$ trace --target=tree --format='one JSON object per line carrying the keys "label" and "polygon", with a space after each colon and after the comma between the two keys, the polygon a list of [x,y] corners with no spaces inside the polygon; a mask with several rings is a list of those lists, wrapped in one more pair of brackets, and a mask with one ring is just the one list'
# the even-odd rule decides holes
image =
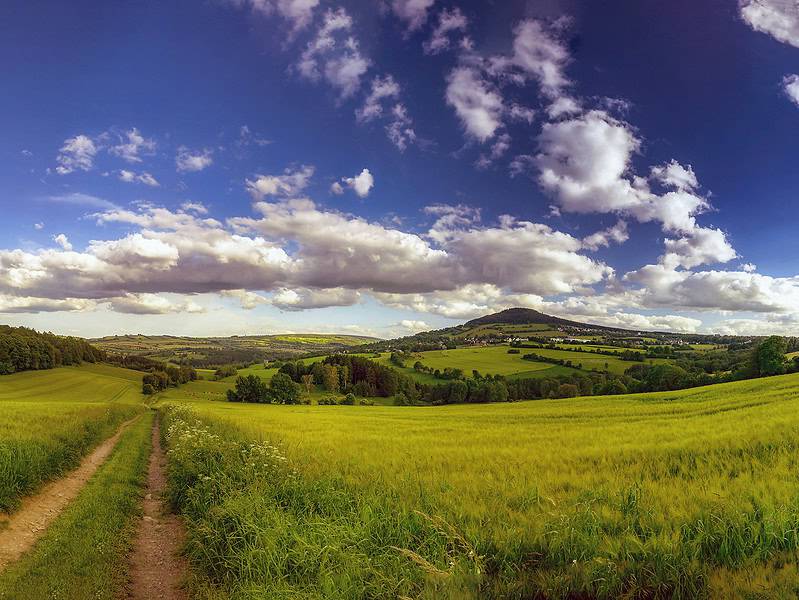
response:
{"label": "tree", "polygon": [[309,373],[302,376],[302,383],[305,388],[306,393],[310,395],[314,384],[314,378],[313,374]]}
{"label": "tree", "polygon": [[[268,403],[270,400],[270,389],[262,379],[256,375],[238,376],[235,383],[235,390],[228,390],[227,395],[228,401],[237,402],[260,403]],[[278,377],[279,373],[272,378]]]}
{"label": "tree", "polygon": [[771,336],[756,346],[752,356],[752,361],[755,374],[761,377],[781,374],[785,372],[785,354],[787,350],[787,344],[785,339],[779,336]]}
{"label": "tree", "polygon": [[325,364],[322,373],[322,383],[326,391],[335,392],[339,391],[339,378],[338,369],[335,365]]}
{"label": "tree", "polygon": [[298,404],[300,397],[300,388],[286,373],[277,373],[272,377],[269,388],[269,394],[273,402],[283,404]]}

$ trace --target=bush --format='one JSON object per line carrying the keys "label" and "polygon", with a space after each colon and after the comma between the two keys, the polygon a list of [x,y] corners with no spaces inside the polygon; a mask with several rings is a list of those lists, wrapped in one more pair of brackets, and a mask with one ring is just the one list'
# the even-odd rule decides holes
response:
{"label": "bush", "polygon": [[144,385],[143,383],[142,393],[145,395],[154,395],[156,392],[155,388],[150,384],[149,383],[145,383]]}
{"label": "bush", "polygon": [[354,405],[355,403],[355,397],[352,393],[348,393],[345,397],[345,398],[341,400],[341,404],[344,405]]}
{"label": "bush", "polygon": [[520,350],[516,348],[512,348],[507,351],[508,354],[520,354]]}

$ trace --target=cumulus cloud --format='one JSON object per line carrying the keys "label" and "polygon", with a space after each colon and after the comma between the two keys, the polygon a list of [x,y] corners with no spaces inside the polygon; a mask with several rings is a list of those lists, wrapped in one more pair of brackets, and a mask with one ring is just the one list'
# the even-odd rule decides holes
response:
{"label": "cumulus cloud", "polygon": [[180,173],[202,171],[213,164],[212,152],[209,148],[197,151],[193,151],[182,145],[178,150],[175,161],[177,169]]}
{"label": "cumulus cloud", "polygon": [[484,79],[478,69],[468,66],[458,66],[450,74],[447,80],[446,97],[447,103],[453,107],[467,134],[478,141],[483,142],[493,137],[497,129],[501,127],[504,108],[502,96],[488,80]]}
{"label": "cumulus cloud", "polygon": [[234,0],[234,3],[240,6],[246,6],[255,12],[266,15],[277,14],[287,20],[291,25],[291,33],[293,34],[309,25],[313,18],[313,13],[315,9],[319,4],[319,0]]}
{"label": "cumulus cloud", "polygon": [[294,311],[341,306],[350,306],[360,301],[360,293],[356,290],[340,288],[333,288],[318,290],[303,288],[295,289],[281,288],[272,295],[272,304],[283,310]]}
{"label": "cumulus cloud", "polygon": [[181,209],[185,212],[193,212],[199,215],[205,215],[209,212],[207,207],[203,204],[199,202],[183,202],[181,205]]}
{"label": "cumulus cloud", "polygon": [[159,187],[160,183],[149,173],[145,171],[137,174],[133,171],[123,169],[118,172],[118,176],[119,180],[129,183],[141,183],[151,187]]}
{"label": "cumulus cloud", "polygon": [[10,294],[0,293],[0,313],[10,314],[19,313],[64,312],[83,312],[91,310],[96,307],[96,303],[90,300],[71,298],[56,299],[21,296]]}
{"label": "cumulus cloud", "polygon": [[799,75],[795,74],[791,74],[784,77],[782,82],[785,95],[790,101],[799,106]]}
{"label": "cumulus cloud", "polygon": [[465,32],[468,25],[468,20],[458,7],[455,7],[450,10],[445,8],[438,14],[438,22],[431,35],[430,39],[423,44],[424,53],[435,55],[447,50],[451,47],[450,33],[455,32]]}
{"label": "cumulus cloud", "polygon": [[327,10],[314,38],[309,41],[298,62],[297,68],[301,76],[312,81],[317,81],[323,78],[337,91],[342,99],[350,98],[360,87],[361,79],[368,69],[370,62],[360,51],[358,41],[350,32],[353,25],[352,18],[344,8]]}
{"label": "cumulus cloud", "polygon": [[780,42],[799,47],[799,5],[793,0],[740,0],[739,5],[741,17],[753,30],[770,35]]}
{"label": "cumulus cloud", "polygon": [[263,200],[266,196],[285,197],[293,197],[301,193],[308,185],[315,171],[315,167],[303,164],[300,168],[294,169],[287,168],[282,175],[256,175],[254,179],[246,179],[246,188],[254,200]]}
{"label": "cumulus cloud", "polygon": [[357,121],[361,123],[367,123],[381,118],[386,121],[385,129],[387,137],[400,151],[404,151],[408,145],[415,141],[416,135],[412,121],[405,106],[402,102],[397,101],[400,96],[401,88],[392,75],[388,74],[383,77],[377,76],[371,81],[371,89],[362,106],[355,111]]}
{"label": "cumulus cloud", "polygon": [[138,163],[142,160],[140,154],[149,154],[154,152],[156,147],[156,142],[141,135],[137,128],[135,127],[123,133],[119,144],[111,146],[108,151],[130,163]]}
{"label": "cumulus cloud", "polygon": [[422,27],[427,20],[429,10],[433,5],[436,0],[391,0],[391,7],[396,16],[402,20],[406,25],[409,31],[414,31]]}
{"label": "cumulus cloud", "polygon": [[82,134],[65,140],[56,159],[58,164],[56,168],[56,172],[61,175],[69,174],[77,170],[88,171],[93,168],[94,161],[98,148],[93,140],[87,136]]}
{"label": "cumulus cloud", "polygon": [[53,241],[60,246],[63,250],[67,251],[71,251],[73,248],[72,244],[69,242],[68,238],[65,234],[61,233],[52,237]]}
{"label": "cumulus cloud", "polygon": [[625,279],[642,286],[641,303],[648,307],[666,307],[693,310],[734,311],[747,311],[759,313],[780,313],[787,314],[795,312],[799,301],[799,277],[780,278],[742,271],[721,271],[713,270],[696,272],[670,269],[666,264],[648,265],[625,275]]}
{"label": "cumulus cloud", "polygon": [[140,293],[138,294],[126,294],[123,296],[109,299],[109,304],[112,310],[122,313],[142,315],[157,315],[173,313],[197,313],[204,312],[205,309],[199,305],[191,301],[179,302],[174,302],[162,295],[149,293]]}
{"label": "cumulus cloud", "polygon": [[374,178],[369,169],[364,168],[361,173],[353,177],[342,178],[340,182],[334,182],[331,186],[331,192],[337,195],[343,194],[345,185],[351,189],[361,198],[367,197],[374,185]]}
{"label": "cumulus cloud", "polygon": [[619,220],[615,225],[585,237],[582,241],[584,247],[590,250],[596,250],[602,247],[608,247],[612,243],[621,244],[628,240],[629,236],[627,222],[623,220]]}

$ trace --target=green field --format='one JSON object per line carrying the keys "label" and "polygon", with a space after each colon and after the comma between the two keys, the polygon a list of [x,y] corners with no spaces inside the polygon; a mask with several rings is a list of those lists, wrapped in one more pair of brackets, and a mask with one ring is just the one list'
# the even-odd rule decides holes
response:
{"label": "green field", "polygon": [[110,336],[92,340],[92,344],[106,351],[121,354],[142,356],[160,361],[178,363],[188,362],[197,366],[219,365],[235,363],[240,364],[276,359],[285,359],[308,354],[325,354],[347,349],[377,340],[369,337],[335,334],[284,334],[222,337],[206,337],[133,335]]}
{"label": "green field", "polygon": [[[666,393],[492,405],[427,408],[375,407],[293,407],[192,402],[192,409],[226,437],[277,443],[302,482],[286,483],[284,509],[272,505],[266,518],[247,508],[252,489],[240,489],[209,516],[195,506],[195,517],[211,538],[234,522],[241,543],[204,549],[233,567],[221,597],[238,597],[246,589],[310,597],[353,597],[352,586],[370,584],[371,597],[480,598],[581,596],[610,598],[625,597],[787,597],[799,588],[795,557],[799,546],[799,479],[799,374]],[[307,564],[274,566],[275,571],[248,571],[276,559],[277,548],[307,552]],[[316,525],[305,521],[308,507],[291,495],[299,484],[315,491]],[[390,525],[380,526],[364,515],[392,515]],[[440,531],[438,544],[424,523]],[[261,491],[269,497],[278,491],[268,486]],[[300,569],[281,579],[282,569]],[[394,557],[386,547],[397,546]]]}
{"label": "green field", "polygon": [[[431,374],[415,371],[412,367],[417,360],[426,366],[443,371],[446,367],[462,369],[466,377],[471,377],[473,370],[477,370],[483,375],[503,375],[510,378],[531,377],[551,377],[578,372],[577,370],[545,362],[528,361],[522,358],[525,354],[533,353],[548,357],[565,360],[571,360],[575,366],[581,363],[584,370],[608,371],[615,374],[623,374],[625,370],[638,363],[622,360],[616,357],[586,352],[579,352],[565,349],[559,350],[532,348],[520,348],[520,354],[508,354],[509,346],[503,345],[493,346],[473,346],[448,350],[427,351],[413,354],[412,358],[406,361],[404,369],[398,369],[422,383],[434,384],[442,382]],[[389,354],[385,353],[375,361],[388,366],[394,366],[389,360]],[[671,361],[667,359],[646,359],[647,364],[658,364]]]}
{"label": "green field", "polygon": [[81,457],[100,441],[111,434],[122,422],[142,410],[141,373],[108,366],[87,364],[81,367],[67,367],[43,371],[33,371],[4,376],[0,380],[0,512],[12,510],[20,497],[33,491],[46,481],[76,466]]}
{"label": "green field", "polygon": [[150,448],[150,435],[153,418],[151,414],[144,414],[125,431],[113,453],[77,497],[53,523],[41,540],[19,561],[0,573],[0,599],[79,599],[112,600],[125,597],[124,590],[127,580],[127,557],[138,511]]}

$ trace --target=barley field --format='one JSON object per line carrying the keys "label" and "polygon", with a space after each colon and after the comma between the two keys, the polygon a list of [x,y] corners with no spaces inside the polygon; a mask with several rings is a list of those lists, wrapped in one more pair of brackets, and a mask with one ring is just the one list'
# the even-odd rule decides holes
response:
{"label": "barley field", "polygon": [[[189,395],[194,384],[186,385],[184,403],[172,392],[170,401],[191,410],[185,418],[208,443],[182,445],[182,459],[171,468],[177,506],[189,516],[192,551],[200,571],[207,574],[208,597],[300,597],[523,598],[655,598],[738,597],[779,598],[794,595],[799,586],[795,557],[799,546],[799,375],[790,375],[673,392],[471,406],[399,407],[234,405]],[[283,471],[240,458],[256,447],[274,448],[286,463]],[[228,565],[222,573],[207,560]]]}

